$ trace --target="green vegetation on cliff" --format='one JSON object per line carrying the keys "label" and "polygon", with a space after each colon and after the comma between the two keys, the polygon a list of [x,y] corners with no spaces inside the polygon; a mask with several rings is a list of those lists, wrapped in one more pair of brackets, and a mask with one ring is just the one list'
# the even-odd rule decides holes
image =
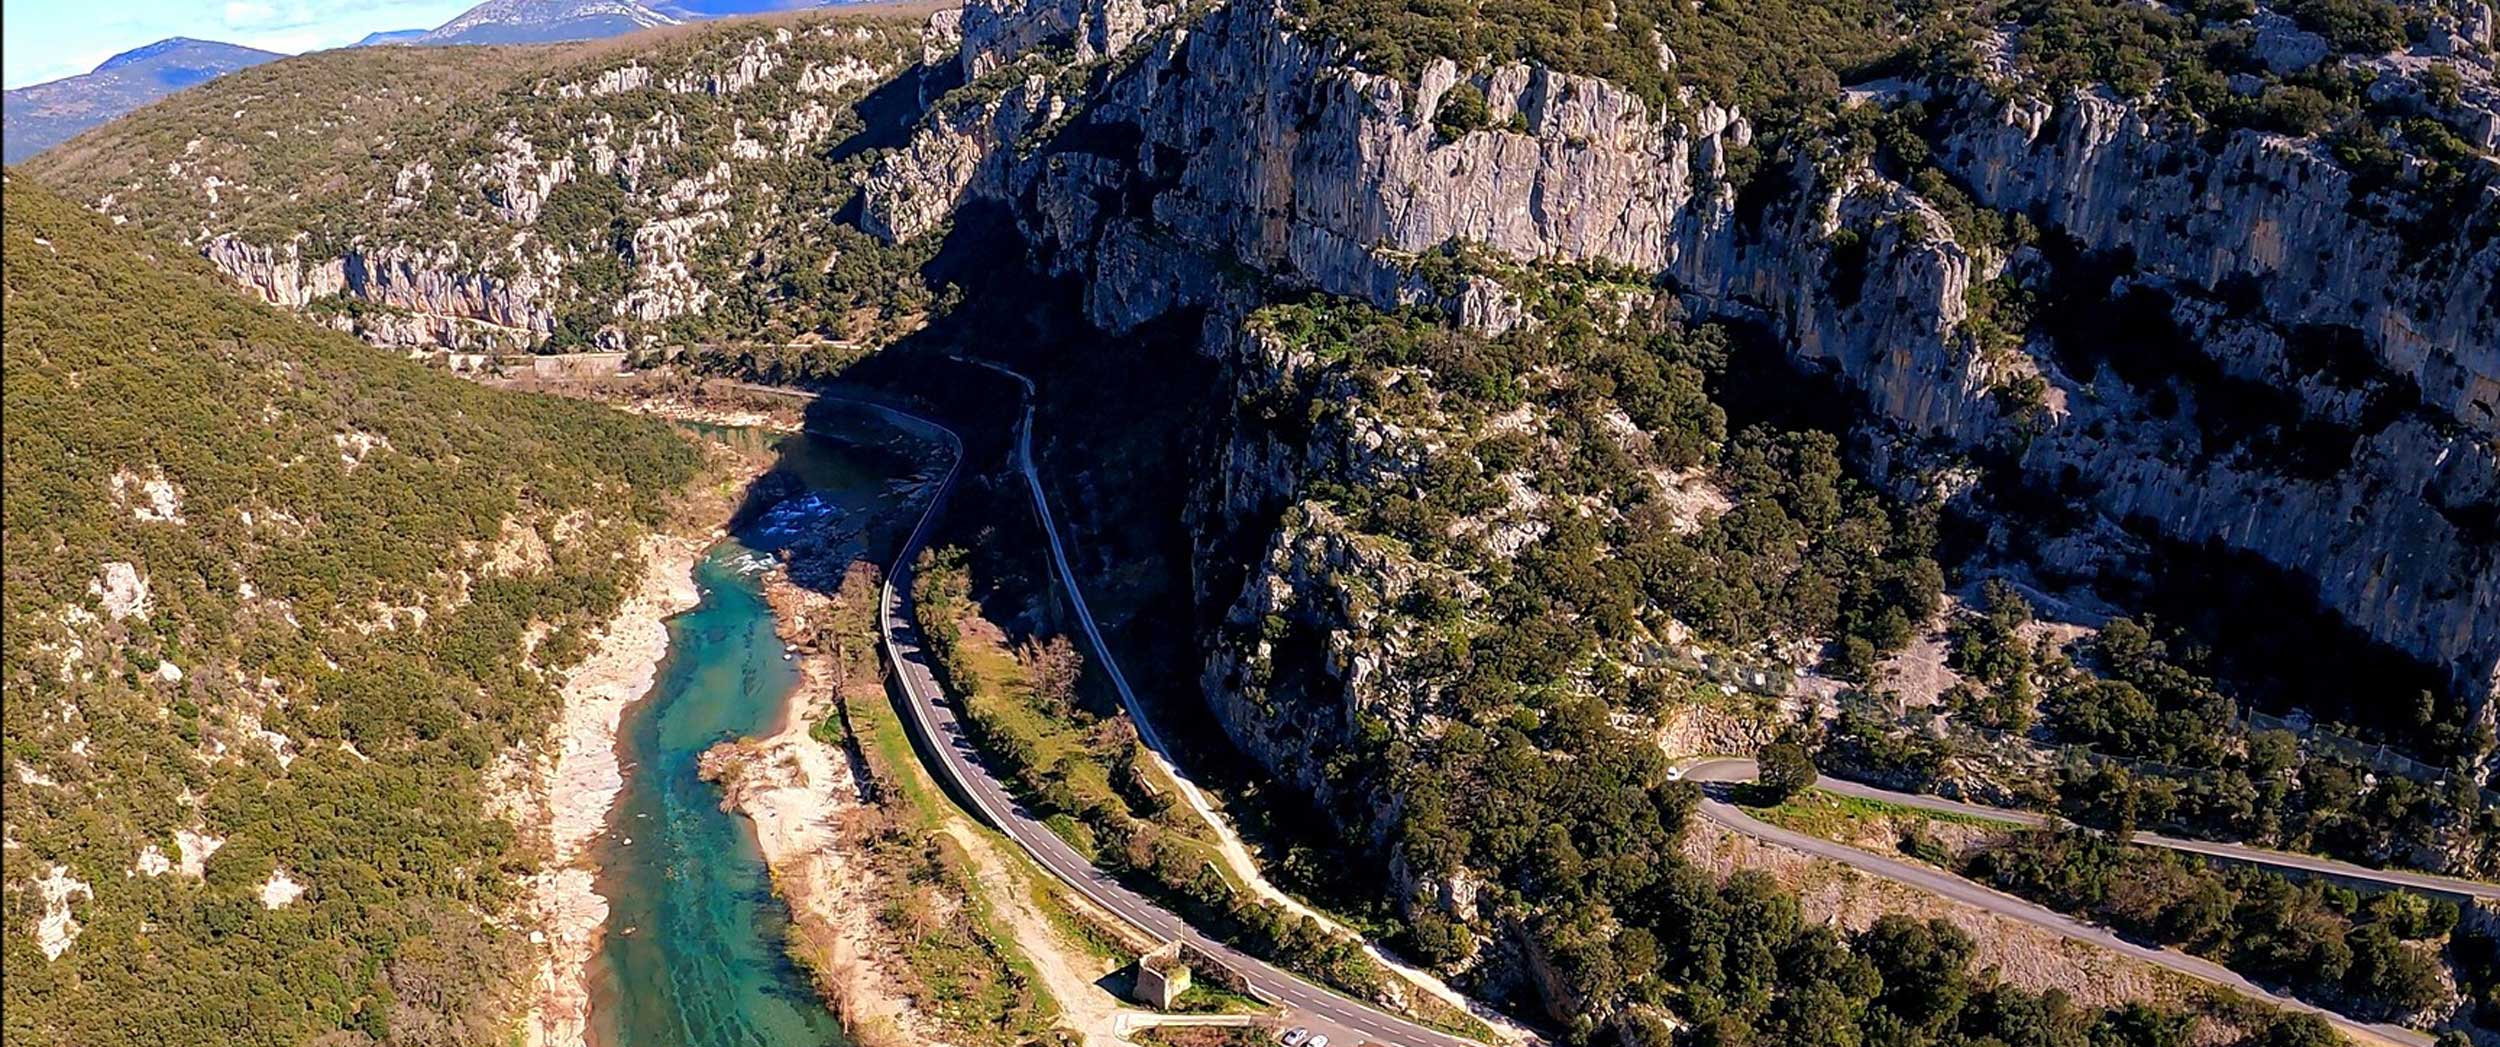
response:
{"label": "green vegetation on cliff", "polygon": [[535,744],[553,718],[562,673],[639,576],[638,543],[697,465],[693,449],[663,427],[584,403],[501,393],[449,378],[240,299],[186,250],[119,230],[12,175],[6,189],[6,827],[6,1032],[13,1046],[503,1041],[516,1011],[525,941],[512,920],[516,878],[541,857],[513,825],[487,814],[484,782],[499,757]]}
{"label": "green vegetation on cliff", "polygon": [[[315,52],[238,72],[197,90],[186,91],[81,136],[25,165],[25,173],[84,202],[110,192],[136,225],[170,236],[186,236],[207,204],[257,242],[280,242],[299,232],[344,239],[364,212],[364,189],[391,185],[399,166],[456,143],[469,148],[495,130],[481,121],[482,111],[513,78],[549,61],[550,52],[538,49],[378,47]],[[212,173],[223,183],[213,202],[183,173]]]}
{"label": "green vegetation on cliff", "polygon": [[[896,120],[916,110],[917,16],[880,13],[710,23],[678,31],[556,47],[363,48],[302,55],[191,91],[89,134],[27,166],[29,174],[85,203],[200,248],[222,236],[275,254],[267,279],[292,287],[306,270],[356,254],[343,271],[348,287],[309,304],[376,330],[415,305],[462,317],[467,347],[582,349],[605,331],[686,343],[884,336],[905,328],[937,298],[916,276],[935,245],[888,247],[854,227],[856,179]],[[547,337],[520,328],[528,314],[542,315]]]}
{"label": "green vegetation on cliff", "polygon": [[[950,693],[960,696],[972,738],[1022,800],[1044,816],[1046,825],[1094,863],[1173,907],[1195,925],[1260,956],[1360,998],[1377,998],[1392,976],[1364,952],[1361,943],[1257,895],[1235,877],[1217,850],[1212,830],[1180,801],[1178,788],[1146,752],[1134,728],[1117,707],[1102,708],[1079,690],[1079,658],[1065,637],[1024,641],[1011,649],[980,612],[969,553],[952,548],[924,553],[914,583],[926,640]],[[1417,997],[1403,1010],[1416,1021],[1465,1035],[1485,1037],[1482,1024],[1433,997]],[[997,581],[983,571],[983,597]]]}
{"label": "green vegetation on cliff", "polygon": [[[1752,654],[1777,641],[1829,640],[1844,671],[1861,672],[1933,611],[1942,585],[1923,512],[1891,501],[1843,470],[1832,433],[1752,399],[1751,357],[1724,331],[1688,328],[1646,290],[1599,279],[1554,284],[1536,296],[1541,325],[1488,340],[1419,314],[1388,314],[1333,300],[1272,307],[1252,320],[1269,359],[1303,360],[1284,377],[1293,395],[1238,404],[1250,423],[1319,465],[1268,554],[1283,606],[1234,608],[1222,641],[1240,659],[1222,683],[1278,721],[1326,724],[1342,701],[1356,711],[1342,748],[1322,733],[1287,767],[1310,766],[1347,840],[1386,840],[1408,949],[1431,964],[1461,964],[1515,935],[1547,983],[1536,994],[1576,1037],[1666,1043],[1669,1013],[1709,1043],[1850,1042],[1901,1027],[2031,1045],[2093,1036],[2134,1044],[2183,1018],[2094,1012],[1996,985],[1966,969],[1972,942],[1946,927],[1891,920],[1852,940],[1804,922],[1793,899],[1759,876],[1722,881],[1682,857],[1695,797],[1636,723],[1690,700],[1693,668],[1663,639],[1687,626],[1721,649]],[[1369,682],[1355,699],[1341,697],[1350,662]]]}
{"label": "green vegetation on cliff", "polygon": [[1711,99],[1759,110],[1776,98],[1835,92],[1843,77],[1896,51],[1907,41],[1912,15],[1941,13],[1951,6],[1931,0],[1845,0],[1835,3],[1770,0],[1761,3],[1692,5],[1664,0],[1583,3],[1578,0],[1457,0],[1432,4],[1399,0],[1296,0],[1292,10],[1307,26],[1347,42],[1364,67],[1411,80],[1433,59],[1529,61],[1563,72],[1598,76],[1632,88],[1655,104],[1665,103],[1676,86],[1695,86]]}
{"label": "green vegetation on cliff", "polygon": [[[2305,742],[2290,729],[2258,727],[2213,678],[2197,669],[2212,653],[2176,630],[2124,617],[2111,619],[2088,641],[2062,645],[2025,639],[2032,608],[2010,585],[1985,586],[1986,609],[1953,625],[1953,663],[1966,681],[1941,697],[1952,718],[1941,732],[1892,730],[1868,715],[1844,715],[1830,735],[1831,750],[1855,773],[1918,787],[1937,781],[1957,761],[2024,749],[2034,738],[2058,746],[2063,757],[2045,771],[2007,768],[1999,780],[2033,805],[2099,828],[2240,841],[2371,864],[2424,867],[2466,876],[2487,876],[2500,867],[2500,815],[2462,769],[2449,771],[2443,784],[2377,768],[2330,741]],[[2423,692],[2413,704],[2435,710],[2435,697]],[[2383,710],[2392,722],[2410,710]]]}
{"label": "green vegetation on cliff", "polygon": [[[2271,5],[2334,46],[2316,65],[2284,72],[2268,66],[2257,45],[2255,0],[2199,0],[2174,6],[2118,0],[1866,0],[1691,4],[1666,0],[1449,0],[1445,2],[1299,0],[1290,8],[1299,23],[1344,42],[1363,68],[1413,82],[1432,60],[1454,60],[1464,77],[1482,65],[1519,61],[1621,84],[1664,111],[1687,108],[1681,93],[1741,109],[1774,135],[1816,130],[1841,109],[1840,85],[1894,76],[1948,74],[1988,82],[1996,92],[2047,95],[2101,88],[2203,126],[2259,128],[2295,136],[2336,136],[2338,156],[2357,171],[2375,172],[2373,190],[2401,182],[2459,210],[2472,207],[2471,187],[2490,181],[2461,139],[2474,117],[2454,107],[2455,73],[2440,67],[2414,75],[2414,88],[2435,101],[2429,109],[2372,91],[2377,74],[2357,60],[2406,47],[2408,13],[2391,0],[2299,0]],[[2384,157],[2419,157],[2429,168],[2409,173]]]}
{"label": "green vegetation on cliff", "polygon": [[[1892,681],[1876,668],[1934,620],[1945,584],[1937,506],[1908,504],[1844,465],[1846,401],[1726,330],[1688,325],[1648,287],[1594,271],[1519,284],[1538,323],[1486,338],[1424,312],[1389,313],[1325,298],[1267,307],[1249,321],[1247,358],[1275,372],[1237,403],[1236,456],[1272,438],[1303,470],[1244,596],[1224,614],[1209,675],[1233,737],[1312,789],[1352,849],[1377,853],[1399,874],[1386,890],[1412,956],[1451,969],[1512,962],[1498,950],[1525,949],[1538,1003],[1580,1037],[1663,1043],[1662,1013],[1695,1028],[1703,1042],[1884,1035],[1906,1021],[1929,1043],[1988,1035],[2012,1044],[2163,1041],[2184,1018],[2078,1010],[2008,1031],[1961,1007],[1996,989],[1962,972],[1972,944],[1909,925],[1809,946],[1817,930],[1767,931],[1757,924],[1776,889],[1744,878],[1722,882],[1684,858],[1692,790],[1667,778],[1657,738],[1682,710],[1716,703],[1720,679],[1780,693],[1792,664],[1838,678],[1845,716],[1829,750],[1860,772],[1897,770],[1936,739],[1873,717]],[[2160,811],[2166,825],[2226,820],[2232,832],[2386,860],[2421,841],[2489,838],[2470,813],[2391,775],[2365,789],[2327,755],[2287,751],[2240,768],[2239,712],[2220,684],[2172,660],[2144,629],[2120,618],[2075,657],[2029,640],[2030,607],[2001,583],[1951,630],[1948,658],[1967,680],[1946,707],[1997,737],[1980,750],[2027,751],[2026,728],[2093,737],[2119,754],[2236,766],[2239,783],[2152,785],[2122,807],[2077,779],[2057,786],[2074,809]],[[2368,994],[2391,1012],[2425,1002],[2419,953],[2357,930],[2355,966],[2337,969],[2330,993]],[[1926,975],[1955,982],[1932,998],[1905,972],[1851,973],[1905,947],[1937,963]],[[2293,1043],[2318,1031],[2288,1018],[2256,1037]],[[2010,993],[2008,1006],[2060,1008]]]}

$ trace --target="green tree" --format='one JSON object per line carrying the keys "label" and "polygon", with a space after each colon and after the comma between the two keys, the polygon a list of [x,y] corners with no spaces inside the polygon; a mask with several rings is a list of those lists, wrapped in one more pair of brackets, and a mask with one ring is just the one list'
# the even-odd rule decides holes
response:
{"label": "green tree", "polygon": [[1461,82],[1454,85],[1443,94],[1433,116],[1433,124],[1443,138],[1453,140],[1488,126],[1490,119],[1488,103],[1482,91],[1469,82]]}
{"label": "green tree", "polygon": [[1812,758],[1802,746],[1795,743],[1783,742],[1765,747],[1757,758],[1759,788],[1772,803],[1782,802],[1813,786],[1818,778],[1818,770]]}
{"label": "green tree", "polygon": [[2324,1018],[2313,1012],[2284,1013],[2275,1019],[2257,1041],[2258,1047],[2339,1047],[2343,1042],[2342,1038]]}

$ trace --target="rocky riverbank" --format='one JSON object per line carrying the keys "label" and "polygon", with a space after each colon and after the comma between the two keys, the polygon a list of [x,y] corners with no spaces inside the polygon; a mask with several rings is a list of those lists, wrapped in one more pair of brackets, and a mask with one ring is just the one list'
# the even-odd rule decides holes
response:
{"label": "rocky riverbank", "polygon": [[[1039,980],[1031,999],[1055,1018],[1042,1021],[1092,1046],[1117,1044],[1122,1020],[1142,1017],[1101,985],[1131,954],[1073,942],[1065,922],[1086,919],[1103,935],[1120,936],[1105,914],[1047,913],[1034,873],[949,807],[921,807],[939,793],[913,766],[894,764],[884,741],[907,746],[888,716],[870,612],[876,598],[875,572],[855,564],[835,597],[803,587],[777,572],[765,583],[783,641],[799,648],[802,683],[790,693],[785,722],[770,737],[721,743],[705,754],[702,774],[723,787],[723,807],[749,816],[778,891],[792,911],[795,950],[856,1043],[869,1046],[962,1042],[965,1020],[953,1003],[927,995],[938,967],[978,965],[997,978],[1023,965]],[[987,944],[956,943],[950,956],[925,955],[877,916],[896,904],[946,911],[952,934],[974,933]],[[960,855],[921,866],[917,877],[910,864],[929,861],[932,849]],[[826,722],[848,727],[839,735],[813,729]]]}
{"label": "rocky riverbank", "polygon": [[669,646],[668,619],[699,604],[692,569],[704,550],[723,535],[718,522],[728,520],[743,489],[770,464],[769,458],[711,445],[713,482],[692,485],[671,526],[646,538],[640,552],[644,570],[634,591],[591,640],[591,653],[564,673],[561,716],[536,754],[508,758],[495,775],[492,803],[547,855],[539,871],[525,881],[525,913],[536,961],[522,1041],[531,1047],[576,1047],[586,1042],[589,1004],[588,965],[599,946],[610,909],[599,890],[592,850],[625,783],[616,744],[619,725],[627,708],[650,693]]}
{"label": "rocky riverbank", "polygon": [[609,903],[595,889],[596,872],[587,857],[590,845],[605,829],[609,811],[625,784],[616,749],[617,727],[626,708],[650,691],[669,642],[667,619],[696,605],[699,595],[690,573],[708,538],[658,534],[646,540],[643,551],[645,569],[639,587],[596,638],[594,652],[570,673],[563,688],[564,707],[547,755],[539,760],[529,793],[538,798],[536,824],[544,827],[552,856],[544,869],[528,880],[528,911],[538,925],[531,937],[539,952],[532,1005],[524,1033],[530,1047],[571,1047],[585,1042],[589,1000],[586,972],[604,929]]}
{"label": "rocky riverbank", "polygon": [[[764,586],[783,642],[800,647],[801,684],[790,692],[781,728],[766,738],[723,742],[703,755],[702,776],[723,786],[722,807],[749,817],[778,892],[792,910],[795,953],[812,973],[831,1007],[860,1044],[937,1042],[886,965],[893,960],[877,947],[873,923],[875,874],[861,865],[844,841],[866,819],[870,800],[857,767],[840,745],[813,738],[810,727],[828,718],[849,689],[877,698],[873,651],[848,659],[816,642],[840,610],[835,599],[801,588],[777,571]],[[869,670],[865,680],[853,679],[863,666]]]}

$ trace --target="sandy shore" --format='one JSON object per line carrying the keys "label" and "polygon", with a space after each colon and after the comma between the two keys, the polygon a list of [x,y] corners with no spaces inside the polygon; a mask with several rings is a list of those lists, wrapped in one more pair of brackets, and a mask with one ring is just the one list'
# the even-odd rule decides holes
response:
{"label": "sandy shore", "polygon": [[[934,1016],[919,1010],[909,995],[874,918],[890,888],[859,857],[886,814],[866,799],[845,748],[810,737],[810,726],[830,715],[847,690],[852,701],[885,701],[880,680],[855,668],[847,677],[834,654],[811,646],[820,624],[833,621],[834,602],[775,573],[766,586],[784,642],[802,645],[802,684],[791,693],[784,726],[768,738],[721,744],[704,757],[705,774],[725,786],[723,807],[750,817],[777,890],[791,908],[801,954],[816,973],[820,989],[858,1043],[867,1046],[946,1043],[951,1031]],[[1089,1045],[1117,1044],[1116,1021],[1132,1011],[1094,982],[1116,967],[1067,946],[1034,904],[1022,877],[962,818],[946,816],[943,830],[963,845],[984,883],[1004,889],[987,892],[995,911],[1061,1007],[1061,1021]]]}
{"label": "sandy shore", "polygon": [[668,645],[667,618],[694,607],[700,599],[691,572],[709,539],[654,535],[643,543],[645,570],[638,588],[596,638],[594,652],[570,672],[562,692],[565,709],[530,790],[539,798],[537,813],[548,834],[552,857],[545,870],[526,881],[540,959],[524,1039],[532,1047],[580,1047],[586,1040],[588,1005],[587,965],[597,948],[610,906],[595,890],[596,873],[588,858],[589,844],[605,830],[609,812],[624,785],[615,739],[624,709],[650,692]]}
{"label": "sandy shore", "polygon": [[[847,858],[842,819],[869,814],[850,760],[839,747],[810,738],[809,727],[829,714],[842,686],[842,670],[831,653],[807,648],[798,660],[802,680],[788,698],[781,729],[769,737],[724,743],[703,756],[703,774],[724,787],[723,807],[749,817],[777,891],[791,908],[800,952],[837,1015],[860,1044],[939,1042],[887,971],[872,922],[876,904],[872,874]],[[832,618],[832,600],[792,584],[780,571],[766,580],[766,596],[776,612],[776,627],[785,643],[807,644],[819,623]]]}

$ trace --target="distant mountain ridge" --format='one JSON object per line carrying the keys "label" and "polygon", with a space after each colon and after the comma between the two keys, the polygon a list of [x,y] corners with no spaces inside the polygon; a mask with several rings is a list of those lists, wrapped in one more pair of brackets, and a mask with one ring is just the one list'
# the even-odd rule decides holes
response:
{"label": "distant mountain ridge", "polygon": [[842,5],[846,0],[676,0],[648,4],[622,0],[487,0],[429,32],[408,30],[371,34],[356,46],[393,44],[446,45],[547,43],[600,38],[656,27],[717,18]]}
{"label": "distant mountain ridge", "polygon": [[678,23],[682,20],[631,0],[487,0],[431,31],[405,41],[419,45],[510,44],[544,43],[598,38]]}
{"label": "distant mountain ridge", "polygon": [[220,42],[175,36],[114,55],[90,72],[5,92],[5,163],[16,164],[85,131],[170,94],[236,70],[284,57],[279,53]]}
{"label": "distant mountain ridge", "polygon": [[431,31],[424,29],[402,29],[400,30],[377,31],[368,34],[350,46],[363,47],[411,44]]}

